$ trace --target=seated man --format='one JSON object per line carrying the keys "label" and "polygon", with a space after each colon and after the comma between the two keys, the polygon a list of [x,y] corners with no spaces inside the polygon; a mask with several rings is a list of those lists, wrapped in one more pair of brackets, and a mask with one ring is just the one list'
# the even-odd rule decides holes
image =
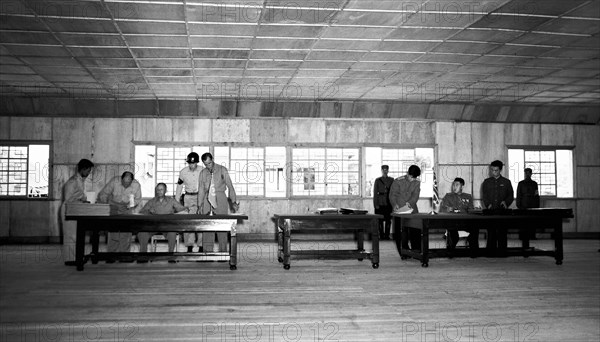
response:
{"label": "seated man", "polygon": [[[462,192],[465,182],[462,178],[455,178],[452,184],[452,192],[446,194],[444,197],[440,206],[440,212],[445,213],[466,213],[474,208],[472,196],[469,194]],[[447,231],[447,247],[450,251],[455,248],[459,238],[459,234],[458,230],[453,229]],[[468,243],[470,248],[474,250],[478,248],[478,239],[479,229],[471,229],[469,232]]]}
{"label": "seated man", "polygon": [[[173,198],[165,196],[167,189],[166,183],[158,183],[155,188],[155,197],[147,202],[140,212],[142,214],[162,215],[171,214],[185,210],[190,211],[190,208],[185,207]],[[138,238],[140,245],[140,253],[146,253],[149,240],[151,236],[156,233],[144,232],[138,232]],[[168,241],[168,250],[171,254],[175,250],[176,236],[176,232],[169,232],[165,234]],[[148,259],[139,259],[137,263],[146,263]],[[171,259],[168,263],[175,263],[175,260]]]}

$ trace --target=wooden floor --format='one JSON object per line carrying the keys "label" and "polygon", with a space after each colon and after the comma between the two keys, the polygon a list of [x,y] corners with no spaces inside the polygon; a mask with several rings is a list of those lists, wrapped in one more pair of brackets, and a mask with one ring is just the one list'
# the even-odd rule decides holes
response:
{"label": "wooden floor", "polygon": [[[227,263],[157,262],[146,264],[87,264],[83,272],[61,265],[59,245],[0,245],[0,341],[360,341],[599,341],[600,334],[600,242],[596,240],[565,240],[565,263],[558,267],[552,258],[544,257],[493,259],[432,259],[428,268],[422,268],[417,260],[401,260],[392,241],[382,241],[380,269],[372,269],[369,261],[307,260],[292,261],[292,268],[286,272],[276,260],[276,244],[269,242],[248,242],[239,244],[238,271],[230,271]],[[319,242],[304,242],[303,248],[337,248],[350,246],[351,242]],[[537,240],[534,244],[551,246],[551,242]]]}

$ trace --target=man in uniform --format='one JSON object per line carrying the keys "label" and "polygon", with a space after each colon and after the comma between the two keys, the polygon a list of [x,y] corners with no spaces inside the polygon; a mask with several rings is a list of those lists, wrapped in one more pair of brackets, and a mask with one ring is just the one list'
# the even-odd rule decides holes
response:
{"label": "man in uniform", "polygon": [[63,259],[65,260],[64,264],[67,266],[75,266],[75,253],[76,235],[77,221],[66,221],[65,218],[66,203],[72,203],[76,202],[83,203],[88,203],[84,189],[84,184],[85,180],[89,175],[94,165],[89,159],[81,159],[77,165],[77,173],[68,179],[63,188],[63,204],[61,210],[62,214],[63,240]]}
{"label": "man in uniform", "polygon": [[381,240],[390,240],[391,222],[391,217],[392,207],[389,198],[389,191],[394,180],[392,177],[388,177],[389,167],[388,165],[382,165],[381,168],[382,176],[375,180],[373,191],[373,201],[375,210],[375,214],[380,214],[384,216],[384,220],[379,220],[379,235]]}
{"label": "man in uniform", "polygon": [[[452,192],[446,194],[443,199],[440,206],[440,212],[445,213],[466,213],[474,208],[472,195],[467,193],[462,192],[465,182],[463,178],[455,178],[452,184]],[[458,230],[453,229],[447,231],[447,247],[449,250],[453,250],[458,242],[459,238],[459,234]],[[475,228],[468,231],[469,233],[468,241],[470,249],[475,250],[478,248],[478,241],[479,229]]]}
{"label": "man in uniform", "polygon": [[[229,201],[231,201],[234,213],[239,207],[239,203],[237,203],[236,193],[226,167],[214,163],[212,154],[208,153],[204,153],[201,158],[205,168],[200,172],[197,201],[200,205],[199,214],[208,214],[212,211],[216,214],[223,215],[227,215],[229,211]],[[214,234],[205,234],[203,243],[205,252],[212,252],[214,247]],[[227,232],[219,232],[217,234],[219,245],[219,251],[224,253],[227,249]],[[229,200],[225,194],[226,186],[228,190]]]}
{"label": "man in uniform", "polygon": [[[181,202],[182,191],[185,186],[185,192],[182,204],[186,207],[191,208],[198,205],[197,199],[198,191],[198,185],[200,170],[198,167],[199,159],[199,154],[192,152],[188,154],[186,161],[189,165],[180,171],[179,177],[177,185],[175,198]],[[188,252],[192,252],[196,242],[199,247],[198,252],[203,252],[202,241],[202,233],[184,233],[184,243]],[[196,213],[197,208],[191,211],[191,212]]]}
{"label": "man in uniform", "polygon": [[[408,208],[412,210],[411,213],[418,213],[417,201],[418,201],[420,194],[420,181],[418,178],[421,173],[421,169],[416,165],[412,165],[408,168],[407,175],[399,177],[394,180],[390,189],[389,199],[394,211],[398,211],[402,208]],[[409,249],[409,239],[410,241],[411,249],[420,251],[421,243],[420,231],[412,228],[407,231],[403,231],[401,237],[396,231],[395,236],[396,241],[401,240],[402,248]]]}
{"label": "man in uniform", "polygon": [[[514,193],[510,179],[501,176],[501,171],[503,167],[503,162],[496,160],[490,164],[490,169],[491,177],[485,179],[482,185],[482,199],[485,208],[491,210],[507,210],[514,200]],[[507,245],[507,232],[504,227],[499,229],[488,229],[487,243],[486,248],[491,255],[497,254],[503,256],[505,253]]]}
{"label": "man in uniform", "polygon": [[[126,171],[120,177],[116,176],[110,180],[100,192],[98,196],[98,202],[110,204],[116,208],[118,214],[124,214],[131,213],[133,209],[140,204],[142,196],[140,183],[135,179],[132,172]],[[108,241],[107,252],[111,253],[118,252],[126,252],[130,250],[131,236],[131,232],[108,232]],[[108,259],[106,263],[113,263],[114,259]]]}
{"label": "man in uniform", "polygon": [[[540,207],[540,201],[537,182],[536,182],[531,179],[532,173],[532,168],[524,168],[524,177],[526,178],[518,183],[516,198],[516,205],[519,209],[538,208]],[[522,241],[527,245],[530,239],[535,237],[535,230],[525,231],[521,230],[519,234]]]}
{"label": "man in uniform", "polygon": [[[141,214],[162,215],[171,214],[187,210],[188,214],[191,208],[185,207],[173,198],[165,196],[167,189],[166,183],[158,183],[155,188],[155,197],[147,202],[140,211]],[[143,232],[138,232],[138,238],[140,245],[140,253],[146,253],[148,242],[151,236],[157,233]],[[175,251],[176,237],[176,233],[174,232],[161,233],[166,236],[168,243],[168,252],[171,253]],[[147,259],[138,259],[138,263],[144,263],[148,261]],[[175,259],[170,259],[168,263],[175,263]]]}

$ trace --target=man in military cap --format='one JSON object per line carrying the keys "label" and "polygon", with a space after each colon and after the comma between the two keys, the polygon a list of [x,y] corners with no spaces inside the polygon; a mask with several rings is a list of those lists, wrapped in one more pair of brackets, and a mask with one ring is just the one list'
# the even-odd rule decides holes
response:
{"label": "man in military cap", "polygon": [[389,169],[389,165],[382,165],[381,168],[382,176],[375,180],[373,191],[373,201],[376,214],[380,214],[384,216],[384,220],[379,220],[379,235],[381,240],[390,240],[392,206],[391,206],[389,198],[389,191],[394,179],[388,176]]}
{"label": "man in military cap", "polygon": [[[200,172],[198,165],[200,159],[198,153],[192,152],[188,154],[186,161],[189,165],[180,171],[179,178],[177,184],[175,198],[181,202],[182,191],[185,191],[182,204],[186,207],[191,208],[190,212],[195,213],[198,209],[193,207],[197,207],[198,184]],[[184,243],[188,252],[193,252],[193,247],[197,242],[198,248],[198,252],[203,252],[202,241],[202,233],[184,233]]]}

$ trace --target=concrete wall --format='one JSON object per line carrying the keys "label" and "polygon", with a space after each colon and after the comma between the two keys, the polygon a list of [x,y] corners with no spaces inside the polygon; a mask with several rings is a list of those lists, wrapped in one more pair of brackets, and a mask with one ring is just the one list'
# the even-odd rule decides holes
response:
{"label": "concrete wall", "polygon": [[[516,145],[574,147],[575,185],[575,199],[543,199],[543,206],[573,207],[577,217],[564,225],[566,233],[600,233],[600,125],[495,123],[391,119],[279,118],[128,118],[76,117],[30,117],[0,116],[0,141],[21,140],[43,140],[52,143],[50,200],[0,200],[0,236],[1,240],[59,241],[58,212],[63,184],[75,171],[75,164],[82,158],[89,158],[97,165],[88,185],[89,190],[99,191],[108,179],[132,168],[134,157],[134,142],[157,142],[192,143],[203,145],[214,143],[244,145],[284,144],[294,146],[306,144],[368,146],[428,145],[436,146],[436,159],[440,196],[450,191],[450,181],[459,175],[467,181],[466,190],[479,197],[479,186],[487,174],[487,164],[494,159],[507,160],[507,146]],[[271,238],[276,231],[272,216],[277,213],[304,213],[318,207],[363,207],[373,211],[371,198],[341,199],[321,198],[311,199],[242,199],[241,210],[251,217],[240,229],[240,233],[253,233],[252,237]],[[424,199],[418,203],[421,211],[430,211],[430,199]]]}

